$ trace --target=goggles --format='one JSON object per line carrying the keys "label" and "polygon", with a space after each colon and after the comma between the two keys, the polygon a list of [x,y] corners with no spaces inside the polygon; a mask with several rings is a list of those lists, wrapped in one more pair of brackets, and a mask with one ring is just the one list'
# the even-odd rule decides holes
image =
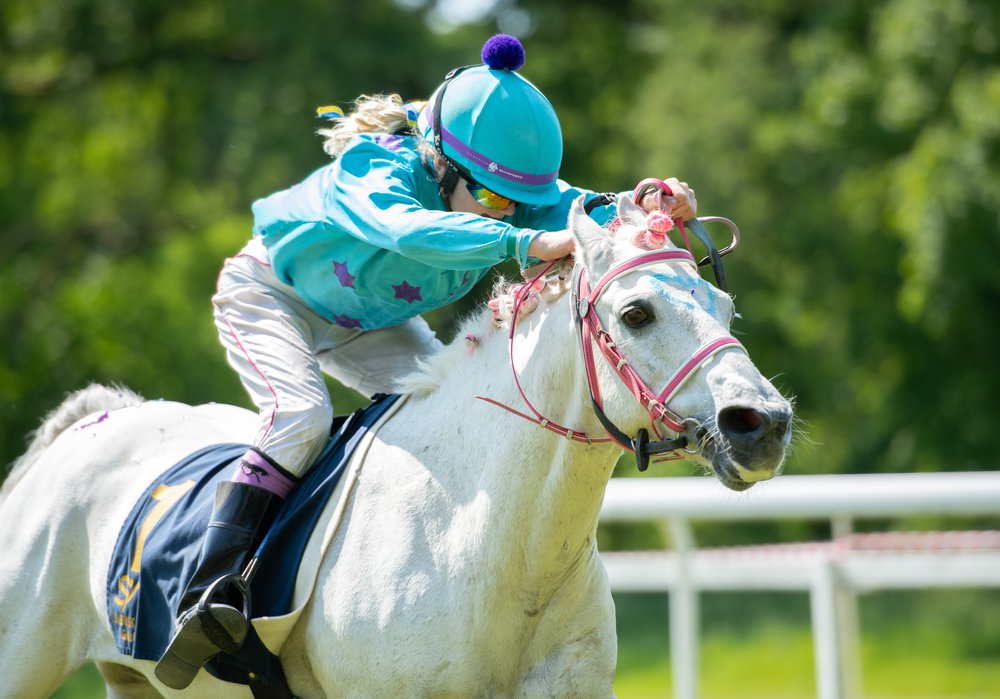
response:
{"label": "goggles", "polygon": [[498,194],[488,189],[475,181],[466,178],[466,187],[469,193],[477,203],[486,208],[492,210],[502,211],[513,205],[518,204],[511,199]]}
{"label": "goggles", "polygon": [[[452,177],[460,176],[464,181],[468,192],[478,204],[490,210],[501,211],[519,203],[511,198],[498,194],[477,182],[468,169],[453,160],[439,150],[439,154],[446,160],[452,172]],[[453,184],[449,187],[453,190]]]}

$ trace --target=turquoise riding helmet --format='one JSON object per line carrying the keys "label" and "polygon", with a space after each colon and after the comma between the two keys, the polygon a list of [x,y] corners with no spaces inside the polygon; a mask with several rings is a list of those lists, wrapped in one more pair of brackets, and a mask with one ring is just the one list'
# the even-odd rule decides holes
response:
{"label": "turquoise riding helmet", "polygon": [[557,182],[562,155],[562,137],[559,123],[552,105],[535,86],[515,72],[524,62],[523,47],[513,36],[497,35],[488,40],[481,53],[485,64],[459,68],[452,71],[431,97],[418,119],[418,128],[461,176],[518,203],[544,205],[556,204],[560,195]]}

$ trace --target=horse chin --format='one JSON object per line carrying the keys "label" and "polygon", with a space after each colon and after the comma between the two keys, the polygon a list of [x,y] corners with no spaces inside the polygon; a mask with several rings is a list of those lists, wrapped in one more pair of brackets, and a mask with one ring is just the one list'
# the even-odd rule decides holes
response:
{"label": "horse chin", "polygon": [[713,460],[712,466],[712,470],[719,482],[727,488],[734,491],[739,492],[745,491],[754,485],[755,481],[747,481],[742,479],[733,465],[726,459]]}
{"label": "horse chin", "polygon": [[737,492],[745,491],[755,484],[757,480],[745,479],[741,473],[742,469],[738,468],[729,457],[725,449],[720,448],[714,442],[706,440],[702,442],[700,450],[696,453],[688,453],[687,458],[690,462],[698,464],[704,469],[706,475],[711,474],[726,488]]}
{"label": "horse chin", "polygon": [[[760,481],[768,480],[776,475],[780,469],[767,467],[748,469],[733,459],[732,448],[712,442],[703,445],[701,456],[709,465],[717,480],[728,489],[739,492],[745,491]],[[764,459],[768,463],[774,463],[769,459]]]}

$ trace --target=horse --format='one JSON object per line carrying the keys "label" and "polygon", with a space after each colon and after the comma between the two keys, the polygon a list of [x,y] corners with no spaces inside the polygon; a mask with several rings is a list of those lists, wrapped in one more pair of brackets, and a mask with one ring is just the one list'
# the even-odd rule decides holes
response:
{"label": "horse", "polygon": [[[595,540],[603,494],[624,448],[647,460],[682,455],[735,491],[776,475],[791,438],[792,407],[729,334],[735,308],[730,296],[701,277],[692,254],[667,239],[660,247],[645,245],[646,214],[622,196],[614,233],[594,222],[577,200],[568,218],[575,241],[575,264],[506,289],[464,321],[455,339],[400,382],[402,404],[375,434],[334,536],[319,563],[314,590],[279,652],[289,686],[297,697],[611,697],[617,651],[614,604]],[[73,670],[90,661],[100,670],[110,697],[247,697],[248,689],[200,672],[189,689],[178,692],[159,683],[149,662],[120,654],[108,625],[106,575],[115,537],[134,502],[162,471],[201,447],[222,442],[250,443],[258,416],[241,408],[217,404],[194,406],[143,398],[125,388],[94,385],[72,394],[42,424],[0,491],[0,666],[4,695],[26,699],[50,695]]]}

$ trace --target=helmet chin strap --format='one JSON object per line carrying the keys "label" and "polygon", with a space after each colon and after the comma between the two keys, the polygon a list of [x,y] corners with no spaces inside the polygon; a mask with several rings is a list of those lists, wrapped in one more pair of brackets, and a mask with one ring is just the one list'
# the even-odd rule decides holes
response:
{"label": "helmet chin strap", "polygon": [[438,180],[438,187],[439,193],[442,198],[447,209],[451,211],[451,205],[450,201],[451,197],[454,192],[460,178],[460,172],[446,160],[447,168],[445,172]]}
{"label": "helmet chin strap", "polygon": [[[436,157],[432,157],[426,152],[422,154],[422,161],[429,172],[435,176],[438,184],[438,191],[447,210],[452,211],[451,205],[450,201],[460,178],[461,174],[449,161],[438,153]],[[441,162],[445,163],[446,169],[441,175],[438,165]]]}

